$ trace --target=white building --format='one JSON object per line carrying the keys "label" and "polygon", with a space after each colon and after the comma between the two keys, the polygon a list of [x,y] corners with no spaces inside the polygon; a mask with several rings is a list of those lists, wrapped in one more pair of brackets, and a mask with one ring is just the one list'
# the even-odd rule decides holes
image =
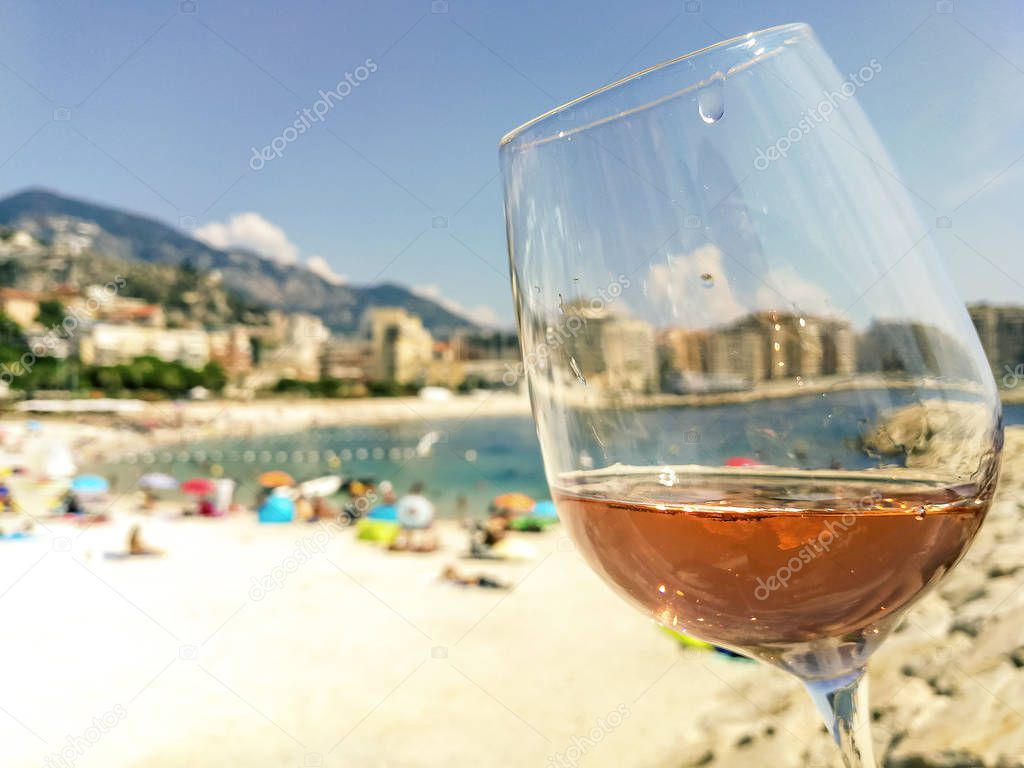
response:
{"label": "white building", "polygon": [[96,323],[79,338],[79,354],[82,362],[88,365],[110,365],[128,362],[140,356],[153,356],[166,361],[176,361],[193,368],[200,368],[210,361],[210,343],[207,331],[199,329],[168,329],[149,326]]}

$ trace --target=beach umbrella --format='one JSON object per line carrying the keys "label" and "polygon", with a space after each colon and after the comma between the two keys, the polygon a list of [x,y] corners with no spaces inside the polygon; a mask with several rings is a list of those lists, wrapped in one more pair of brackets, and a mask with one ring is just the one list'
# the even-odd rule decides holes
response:
{"label": "beach umbrella", "polygon": [[157,472],[143,474],[139,479],[138,483],[141,488],[153,490],[170,490],[178,487],[178,481],[173,477],[168,474]]}
{"label": "beach umbrella", "polygon": [[412,528],[427,528],[433,520],[435,512],[433,504],[425,497],[419,494],[409,494],[401,498],[396,505],[396,517],[403,527]]}
{"label": "beach umbrella", "polygon": [[284,471],[278,470],[272,470],[263,473],[258,477],[258,481],[261,486],[267,488],[273,488],[294,485],[295,481],[293,477]]}
{"label": "beach umbrella", "polygon": [[212,494],[216,489],[215,481],[205,478],[193,478],[181,484],[180,490],[187,494],[198,495],[205,495]]}
{"label": "beach umbrella", "polygon": [[531,510],[531,514],[536,517],[545,518],[553,518],[557,517],[557,511],[554,502],[548,499],[537,501]]}
{"label": "beach umbrella", "polygon": [[725,466],[732,467],[749,467],[760,466],[760,462],[753,458],[741,456],[732,456],[725,461]]}
{"label": "beach umbrella", "polygon": [[323,497],[330,496],[338,492],[341,486],[341,478],[336,475],[328,475],[301,483],[298,487],[299,492],[306,497]]}
{"label": "beach umbrella", "polygon": [[372,520],[389,521],[393,522],[398,520],[398,510],[396,505],[379,505],[373,509],[367,514],[367,518]]}
{"label": "beach umbrella", "polygon": [[535,503],[534,499],[522,493],[506,493],[499,496],[492,500],[491,505],[493,509],[517,513],[527,513],[532,509]]}
{"label": "beach umbrella", "polygon": [[91,475],[87,474],[75,477],[72,481],[70,486],[72,491],[81,494],[100,494],[109,491],[109,484],[106,479],[98,475]]}
{"label": "beach umbrella", "polygon": [[265,500],[258,510],[258,518],[260,523],[285,523],[290,522],[294,519],[295,509],[295,505],[293,501],[285,496],[272,495]]}

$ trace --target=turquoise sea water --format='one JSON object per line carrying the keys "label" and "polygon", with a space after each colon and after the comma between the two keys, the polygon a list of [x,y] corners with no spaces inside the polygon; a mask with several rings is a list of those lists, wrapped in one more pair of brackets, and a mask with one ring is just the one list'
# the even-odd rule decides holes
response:
{"label": "turquoise sea water", "polygon": [[[312,428],[296,434],[220,439],[157,450],[96,468],[111,479],[113,492],[130,490],[142,472],[165,471],[181,479],[212,474],[215,464],[240,484],[235,498],[250,504],[257,495],[256,475],[269,469],[283,469],[300,481],[329,474],[392,481],[400,494],[414,483],[423,482],[442,515],[454,515],[457,497],[465,495],[470,513],[483,514],[490,499],[501,493],[519,491],[541,499],[548,495],[538,444],[530,417],[510,417],[411,423],[377,426]],[[857,434],[882,411],[911,402],[913,395],[890,391],[837,393],[714,407],[658,409],[630,414],[628,423],[611,417],[606,425],[599,422],[598,436],[582,433],[574,449],[590,453],[598,466],[616,461],[640,464],[659,463],[656,457],[673,456],[673,464],[723,463],[731,456],[750,456],[767,463],[791,466],[861,468],[876,463],[858,447]],[[1007,424],[1024,424],[1024,405],[1010,405],[1003,411]],[[617,436],[616,445],[627,445],[615,454],[603,453],[599,432]]]}
{"label": "turquoise sea water", "polygon": [[210,476],[213,464],[220,465],[224,474],[241,484],[235,498],[251,504],[257,493],[256,475],[269,469],[283,469],[300,481],[336,473],[348,478],[369,478],[392,481],[399,495],[421,481],[442,515],[454,514],[457,496],[466,496],[470,512],[483,514],[489,500],[500,493],[520,491],[537,498],[547,498],[547,488],[532,420],[527,417],[439,420],[428,427],[419,422],[377,426],[315,428],[292,434],[213,440],[144,453],[101,468],[116,492],[130,488],[142,472],[168,472],[181,480],[196,476]]}

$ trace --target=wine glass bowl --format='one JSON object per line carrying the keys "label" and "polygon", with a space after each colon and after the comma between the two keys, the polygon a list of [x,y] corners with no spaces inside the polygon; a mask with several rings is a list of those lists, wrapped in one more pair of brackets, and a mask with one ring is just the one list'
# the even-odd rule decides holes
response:
{"label": "wine glass bowl", "polygon": [[511,275],[526,375],[547,477],[562,518],[589,565],[631,602],[671,629],[761,658],[802,678],[823,708],[849,765],[870,764],[870,745],[857,732],[863,709],[856,686],[868,658],[903,614],[961,558],[984,519],[998,474],[1002,435],[999,399],[985,356],[908,190],[901,183],[855,96],[883,71],[875,59],[846,75],[839,74],[806,25],[793,24],[744,35],[639,73],[532,120],[501,139]]}

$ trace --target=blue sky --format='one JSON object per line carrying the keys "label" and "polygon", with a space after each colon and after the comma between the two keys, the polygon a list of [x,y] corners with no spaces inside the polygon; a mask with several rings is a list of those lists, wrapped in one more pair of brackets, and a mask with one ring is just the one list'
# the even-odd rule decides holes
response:
{"label": "blue sky", "polygon": [[[218,241],[241,241],[280,258],[310,260],[356,283],[392,280],[414,286],[500,324],[512,323],[496,141],[505,131],[551,107],[626,74],[736,34],[789,21],[810,22],[841,72],[854,71],[875,57],[884,69],[858,96],[925,220],[951,219],[935,236],[965,300],[1024,301],[1024,218],[1018,210],[1024,195],[1024,15],[1018,2],[955,2],[950,13],[943,0],[845,3],[793,2],[652,1],[639,3],[526,1],[504,4],[450,0],[444,13],[430,2],[223,1],[66,3],[49,0],[7,0],[0,5],[0,194],[36,184],[151,215]],[[258,171],[251,167],[252,148],[267,145],[320,97],[370,58],[377,69]]]}

